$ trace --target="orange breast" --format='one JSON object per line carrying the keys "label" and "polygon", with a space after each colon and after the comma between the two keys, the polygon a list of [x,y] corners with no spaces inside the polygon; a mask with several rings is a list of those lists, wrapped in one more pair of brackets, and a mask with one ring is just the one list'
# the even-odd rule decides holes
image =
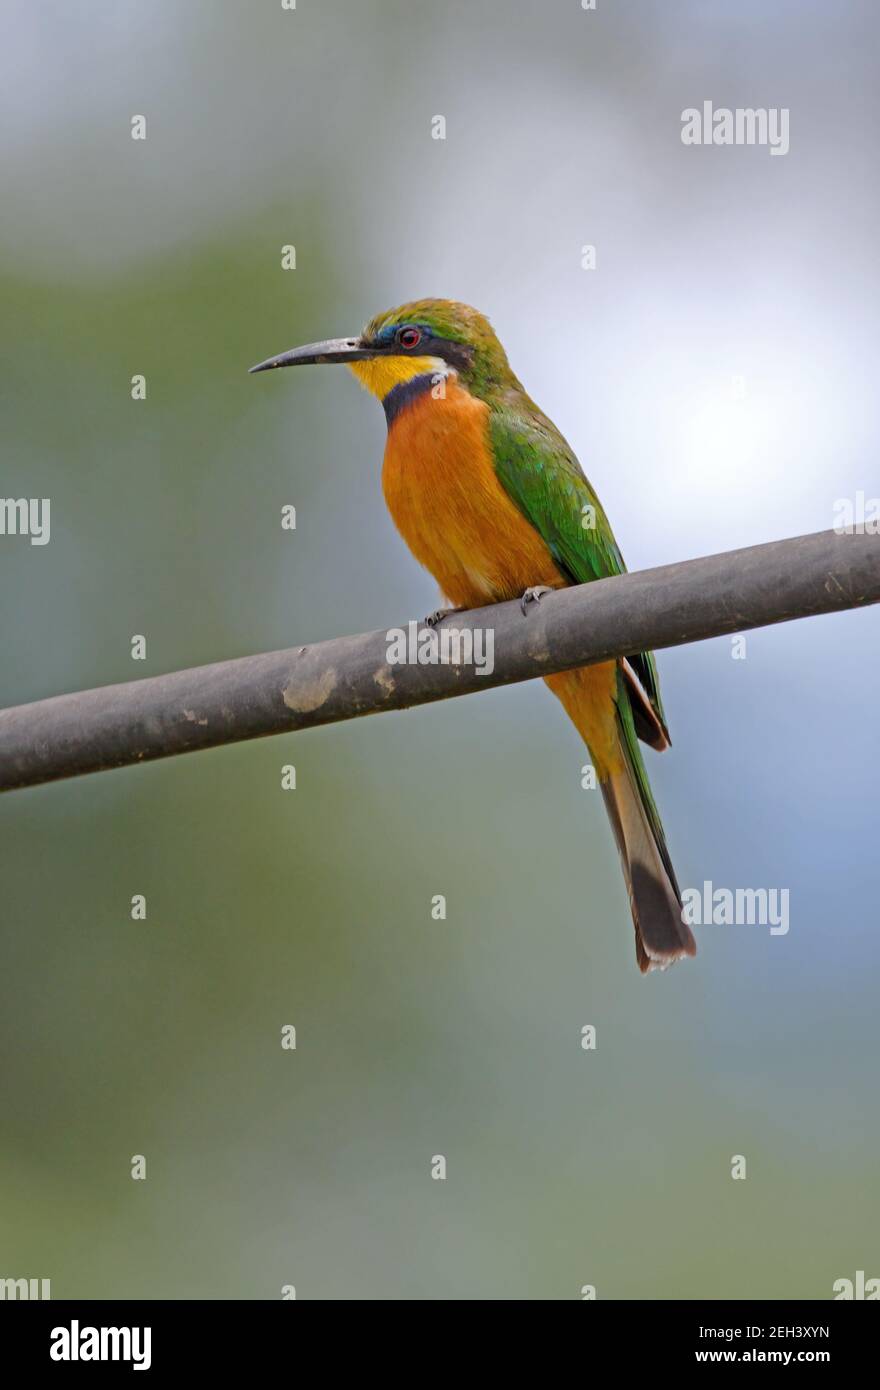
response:
{"label": "orange breast", "polygon": [[[492,465],[487,428],[488,408],[450,380],[446,383],[446,399],[436,399],[428,391],[398,413],[389,430],[383,470],[383,490],[391,515],[412,553],[435,576],[444,595],[457,607],[467,608],[518,597],[531,585],[563,586],[567,582],[554,563],[548,547],[503,490]],[[622,761],[616,731],[616,663],[611,662],[546,678],[589,746],[599,777],[604,780]]]}
{"label": "orange breast", "polygon": [[562,586],[566,581],[557,568],[545,543],[509,498],[495,475],[489,448],[488,407],[459,386],[453,378],[447,381],[445,398],[436,399],[429,390],[396,415],[389,431],[383,470],[383,490],[391,515],[412,553],[435,576],[444,595],[457,607],[472,607],[518,596],[530,585]]}

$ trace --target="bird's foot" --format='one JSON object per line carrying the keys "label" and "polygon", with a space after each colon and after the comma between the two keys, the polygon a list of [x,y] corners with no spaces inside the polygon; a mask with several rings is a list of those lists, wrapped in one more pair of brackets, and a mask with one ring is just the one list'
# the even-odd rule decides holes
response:
{"label": "bird's foot", "polygon": [[463,610],[456,608],[442,608],[435,610],[424,618],[424,624],[432,628],[439,625],[445,618]]}
{"label": "bird's foot", "polygon": [[526,589],[522,595],[520,601],[523,614],[527,615],[528,604],[532,602],[537,604],[544,595],[553,591],[550,586],[542,585],[535,585]]}

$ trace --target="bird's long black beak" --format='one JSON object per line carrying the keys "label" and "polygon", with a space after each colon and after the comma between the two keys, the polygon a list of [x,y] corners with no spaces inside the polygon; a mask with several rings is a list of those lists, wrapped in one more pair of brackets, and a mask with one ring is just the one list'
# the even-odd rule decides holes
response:
{"label": "bird's long black beak", "polygon": [[264,361],[250,368],[250,373],[254,373],[288,366],[333,363],[343,363],[375,357],[382,350],[364,345],[362,339],[353,337],[327,340],[306,345],[292,349]]}

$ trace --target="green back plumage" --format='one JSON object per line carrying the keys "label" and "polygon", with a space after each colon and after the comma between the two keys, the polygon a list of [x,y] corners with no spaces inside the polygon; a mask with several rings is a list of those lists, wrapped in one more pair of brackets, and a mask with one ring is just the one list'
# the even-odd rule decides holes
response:
{"label": "green back plumage", "polygon": [[[626,566],[601,503],[563,436],[521,389],[507,391],[505,401],[491,410],[490,429],[495,465],[500,481],[514,502],[541,534],[558,565],[576,584],[625,573]],[[662,726],[666,725],[653,653],[639,653],[632,657],[633,665]]]}

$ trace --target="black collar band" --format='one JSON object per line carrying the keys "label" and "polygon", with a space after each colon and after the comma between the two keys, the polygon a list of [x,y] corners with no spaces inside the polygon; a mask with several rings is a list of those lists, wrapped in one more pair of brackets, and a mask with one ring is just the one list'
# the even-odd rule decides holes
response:
{"label": "black collar band", "polygon": [[385,411],[387,424],[389,428],[401,411],[432,389],[439,376],[444,375],[438,371],[418,375],[392,388],[383,399],[383,406]]}

